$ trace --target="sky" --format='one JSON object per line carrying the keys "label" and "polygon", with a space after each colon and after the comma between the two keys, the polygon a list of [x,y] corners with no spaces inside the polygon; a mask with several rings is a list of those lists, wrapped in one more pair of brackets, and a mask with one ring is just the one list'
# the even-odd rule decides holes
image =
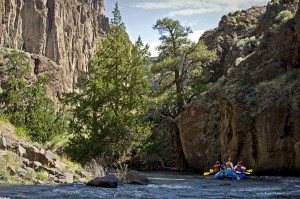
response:
{"label": "sky", "polygon": [[153,30],[153,26],[157,20],[167,17],[180,21],[183,26],[189,26],[193,31],[189,38],[193,41],[198,41],[203,32],[210,29],[216,28],[222,16],[232,12],[249,8],[253,6],[265,6],[271,0],[105,0],[105,15],[112,19],[112,12],[116,2],[118,2],[119,8],[121,12],[122,18],[125,24],[127,33],[128,33],[132,42],[135,42],[140,35],[143,42],[150,45],[150,51],[152,56],[156,56],[157,54],[155,47],[160,44],[159,39],[159,35],[157,31]]}

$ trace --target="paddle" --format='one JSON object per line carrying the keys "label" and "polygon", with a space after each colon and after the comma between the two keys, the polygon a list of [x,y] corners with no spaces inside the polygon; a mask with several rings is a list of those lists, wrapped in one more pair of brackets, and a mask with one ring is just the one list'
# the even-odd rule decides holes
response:
{"label": "paddle", "polygon": [[252,171],[253,173],[253,169],[250,169],[246,170],[242,173],[249,175],[251,174]]}
{"label": "paddle", "polygon": [[214,174],[213,169],[209,169],[211,170],[208,172],[204,172],[203,175],[206,176],[212,174],[213,172]]}
{"label": "paddle", "polygon": [[204,172],[203,175],[206,176],[212,174],[209,172]]}
{"label": "paddle", "polygon": [[[204,172],[203,175],[206,176],[207,176],[214,173],[213,170],[213,168],[212,170],[211,168],[209,172]],[[250,169],[246,170],[242,173],[249,175],[251,174],[252,171],[253,173],[253,169]]]}
{"label": "paddle", "polygon": [[247,170],[246,170],[242,173],[249,175],[250,175],[253,170],[254,169],[249,169]]}

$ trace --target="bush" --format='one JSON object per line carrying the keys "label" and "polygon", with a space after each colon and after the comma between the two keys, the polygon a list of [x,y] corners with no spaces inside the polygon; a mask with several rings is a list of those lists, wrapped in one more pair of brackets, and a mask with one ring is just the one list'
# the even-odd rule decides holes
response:
{"label": "bush", "polygon": [[16,134],[21,137],[25,138],[29,138],[28,135],[27,131],[23,128],[21,127],[17,127],[16,130]]}
{"label": "bush", "polygon": [[238,30],[239,29],[243,29],[247,28],[247,25],[243,22],[239,22],[237,25]]}
{"label": "bush", "polygon": [[37,180],[46,181],[44,180],[48,179],[48,173],[45,171],[40,171],[36,173],[36,178]]}
{"label": "bush", "polygon": [[0,114],[0,121],[3,121],[7,123],[11,123],[9,121],[9,118],[6,116],[2,114]]}
{"label": "bush", "polygon": [[30,64],[28,59],[23,52],[13,50],[4,56],[9,60],[6,67],[0,68],[0,72],[9,78],[3,83],[3,92],[0,93],[0,110],[12,124],[19,128],[17,129],[17,133],[23,137],[27,135],[34,141],[42,143],[50,139],[55,135],[59,134],[65,131],[67,127],[63,115],[56,112],[54,102],[46,95],[47,91],[47,86],[50,81],[49,77],[43,77],[39,76],[37,80],[28,85],[26,80],[30,74]]}
{"label": "bush", "polygon": [[292,12],[288,10],[283,10],[285,11],[281,11],[275,18],[273,27],[275,30],[279,28],[279,26],[280,26],[285,23],[290,19],[294,17],[293,13]]}

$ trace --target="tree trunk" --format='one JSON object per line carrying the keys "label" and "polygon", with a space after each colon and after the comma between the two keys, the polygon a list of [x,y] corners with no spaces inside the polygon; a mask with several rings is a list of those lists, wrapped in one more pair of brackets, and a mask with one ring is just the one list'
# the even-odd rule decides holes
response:
{"label": "tree trunk", "polygon": [[[182,171],[186,169],[187,169],[187,162],[185,158],[184,152],[183,152],[180,134],[180,132],[174,120],[176,131],[176,155],[175,166],[176,170]],[[177,98],[177,116],[181,114],[182,113],[184,109],[183,107],[184,101],[182,97],[182,83],[180,80],[180,74],[178,70],[176,70],[175,73],[176,90]]]}
{"label": "tree trunk", "polygon": [[175,166],[176,170],[181,171],[186,170],[188,167],[187,160],[186,162],[185,156],[183,151],[182,146],[180,135],[179,129],[175,123],[176,129],[176,155]]}

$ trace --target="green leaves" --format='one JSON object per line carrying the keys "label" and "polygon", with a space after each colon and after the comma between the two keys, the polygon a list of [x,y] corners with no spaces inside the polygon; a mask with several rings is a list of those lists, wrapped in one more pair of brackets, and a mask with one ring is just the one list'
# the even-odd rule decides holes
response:
{"label": "green leaves", "polygon": [[181,105],[186,104],[186,100],[190,99],[190,97],[194,95],[193,90],[196,79],[201,77],[202,69],[208,63],[216,59],[216,55],[215,51],[209,51],[202,40],[197,43],[192,42],[187,38],[192,31],[189,27],[183,27],[179,21],[166,18],[157,20],[157,21],[153,28],[159,32],[160,36],[161,44],[158,48],[159,52],[159,56],[154,62],[151,68],[153,82],[154,81],[158,86],[156,93],[160,95],[167,93],[169,97],[164,101],[170,100],[170,95],[174,96],[177,105]]}
{"label": "green leaves", "polygon": [[150,128],[148,123],[144,122],[142,118],[146,112],[147,96],[149,85],[145,77],[144,68],[148,61],[148,46],[143,45],[141,38],[138,39],[135,44],[131,43],[127,34],[122,26],[120,14],[116,7],[114,13],[113,25],[105,38],[100,40],[99,49],[95,56],[91,60],[87,79],[79,85],[82,90],[78,95],[77,93],[69,94],[68,101],[72,104],[74,118],[71,124],[73,131],[71,141],[68,147],[69,154],[76,160],[83,162],[87,161],[98,156],[104,158],[109,164],[122,157],[129,151],[134,148],[138,148],[150,133]]}
{"label": "green leaves", "polygon": [[29,59],[21,52],[17,51],[13,51],[5,56],[9,59],[9,61],[6,67],[0,71],[8,77],[4,84],[4,91],[0,95],[0,101],[1,109],[3,112],[9,119],[11,123],[26,130],[29,137],[34,141],[42,143],[51,139],[52,137],[65,131],[66,125],[62,117],[61,118],[55,110],[54,104],[47,95],[46,87],[49,82],[49,78],[40,76],[28,86],[26,79],[30,73]]}
{"label": "green leaves", "polygon": [[112,13],[113,13],[113,18],[111,19],[111,23],[115,26],[117,26],[121,28],[125,31],[126,28],[124,22],[122,20],[121,14],[119,9],[118,2],[116,2],[114,9]]}

